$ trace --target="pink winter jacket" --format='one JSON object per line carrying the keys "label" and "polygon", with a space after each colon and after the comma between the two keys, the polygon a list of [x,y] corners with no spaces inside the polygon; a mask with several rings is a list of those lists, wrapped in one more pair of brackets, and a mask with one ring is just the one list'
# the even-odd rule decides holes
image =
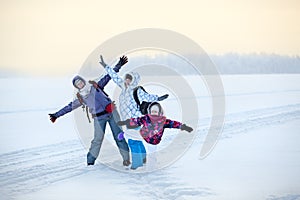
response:
{"label": "pink winter jacket", "polygon": [[168,119],[167,120],[165,116],[158,116],[146,114],[146,115],[136,118],[131,118],[130,121],[130,126],[142,126],[141,130],[140,128],[140,133],[146,142],[155,145],[159,144],[162,138],[164,130],[164,128],[175,128],[180,129],[182,124],[181,122],[176,121]]}

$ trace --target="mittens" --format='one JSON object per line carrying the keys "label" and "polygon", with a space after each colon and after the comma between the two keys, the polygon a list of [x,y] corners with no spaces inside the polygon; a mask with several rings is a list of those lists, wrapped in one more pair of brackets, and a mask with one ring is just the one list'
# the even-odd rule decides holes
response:
{"label": "mittens", "polygon": [[124,139],[125,137],[124,136],[124,132],[120,132],[118,135],[118,140],[120,141]]}
{"label": "mittens", "polygon": [[192,132],[193,130],[193,128],[186,125],[187,124],[182,124],[181,126],[181,130],[184,130],[188,132]]}
{"label": "mittens", "polygon": [[56,118],[55,114],[49,114],[50,118],[50,119],[52,122],[53,123],[56,121],[57,117]]}
{"label": "mittens", "polygon": [[157,101],[158,100],[159,101],[166,100],[164,99],[168,98],[169,94],[165,94],[165,95],[158,97]]}

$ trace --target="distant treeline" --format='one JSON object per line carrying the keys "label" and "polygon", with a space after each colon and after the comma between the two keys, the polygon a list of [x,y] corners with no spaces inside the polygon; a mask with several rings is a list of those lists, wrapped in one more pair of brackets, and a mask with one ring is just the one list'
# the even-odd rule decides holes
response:
{"label": "distant treeline", "polygon": [[[267,54],[263,53],[259,54],[254,53],[252,54],[246,54],[228,53],[221,55],[214,55],[214,54],[207,56],[203,54],[201,58],[197,57],[203,65],[202,67],[206,67],[210,68],[215,66],[220,74],[259,74],[296,73],[300,73],[300,56],[291,56],[272,54]],[[196,73],[190,68],[188,63],[184,62],[178,57],[171,54],[165,54],[163,55],[156,55],[153,57],[149,57],[146,55],[136,57],[132,63],[150,63],[154,62],[163,64],[170,67],[183,68],[179,73],[188,74],[192,74]],[[154,74],[158,72],[155,71],[151,72],[151,68],[148,74]],[[192,57],[194,55],[189,55]]]}
{"label": "distant treeline", "polygon": [[[201,59],[198,55],[196,58],[204,65],[200,66],[207,69],[216,67],[220,74],[300,74],[300,55],[292,56],[273,54],[260,53],[260,54],[255,53],[249,54],[227,53],[228,54],[218,55],[212,54],[208,56],[203,54]],[[195,74],[195,71],[188,62],[186,62],[178,56],[171,54],[159,54],[154,56],[142,55],[135,57],[129,57],[129,61],[128,65],[137,66],[144,64],[154,63],[155,64],[167,66],[172,69],[177,69],[177,73],[186,75]],[[85,68],[80,71],[84,74],[90,74],[91,77],[99,73],[100,68],[97,60],[90,60]],[[24,74],[24,72],[15,71],[8,68],[0,68],[0,78],[19,77],[23,77],[30,76],[30,74]],[[170,75],[168,71],[164,71],[150,66],[143,69],[143,75],[153,75],[157,76],[162,75]],[[130,67],[124,67],[124,69],[130,69]],[[200,70],[202,74],[204,72]]]}
{"label": "distant treeline", "polygon": [[260,74],[281,73],[300,73],[300,56],[288,56],[273,54],[263,54],[265,53],[257,54],[245,54],[230,53],[222,55],[210,55],[211,60],[214,62],[217,68],[221,74]]}

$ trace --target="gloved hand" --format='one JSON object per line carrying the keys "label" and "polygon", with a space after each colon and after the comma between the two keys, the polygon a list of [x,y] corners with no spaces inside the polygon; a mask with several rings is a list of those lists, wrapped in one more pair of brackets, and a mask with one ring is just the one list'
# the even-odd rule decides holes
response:
{"label": "gloved hand", "polygon": [[119,121],[118,120],[117,125],[121,126],[125,125],[129,125],[130,119],[128,119],[124,121]]}
{"label": "gloved hand", "polygon": [[99,63],[105,68],[107,65],[104,61],[102,55],[100,55],[100,59]]}
{"label": "gloved hand", "polygon": [[49,114],[50,118],[50,119],[52,122],[53,123],[56,121],[57,117],[56,118],[55,114]]}
{"label": "gloved hand", "polygon": [[167,94],[164,95],[159,97],[158,96],[158,101],[161,101],[166,99],[166,97],[167,99],[169,95]]}
{"label": "gloved hand", "polygon": [[118,140],[122,140],[126,137],[124,137],[124,132],[122,132],[118,134]]}
{"label": "gloved hand", "polygon": [[122,66],[126,64],[128,61],[128,60],[127,56],[123,55],[124,56],[120,57],[119,62],[116,64]]}
{"label": "gloved hand", "polygon": [[183,130],[187,131],[188,132],[192,132],[193,130],[193,128],[186,125],[187,124],[182,124],[180,129]]}
{"label": "gloved hand", "polygon": [[116,72],[119,72],[120,68],[128,62],[128,60],[127,56],[123,56],[119,58],[121,59],[119,61],[115,66],[113,70]]}

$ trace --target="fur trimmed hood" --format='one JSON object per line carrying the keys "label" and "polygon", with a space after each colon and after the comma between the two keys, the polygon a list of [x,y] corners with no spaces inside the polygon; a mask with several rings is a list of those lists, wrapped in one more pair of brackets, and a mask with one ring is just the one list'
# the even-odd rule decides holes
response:
{"label": "fur trimmed hood", "polygon": [[124,82],[126,78],[125,78],[127,74],[131,76],[132,77],[132,81],[129,87],[132,88],[133,88],[137,87],[140,81],[140,75],[136,72],[128,72],[130,73],[126,73],[124,77]]}

